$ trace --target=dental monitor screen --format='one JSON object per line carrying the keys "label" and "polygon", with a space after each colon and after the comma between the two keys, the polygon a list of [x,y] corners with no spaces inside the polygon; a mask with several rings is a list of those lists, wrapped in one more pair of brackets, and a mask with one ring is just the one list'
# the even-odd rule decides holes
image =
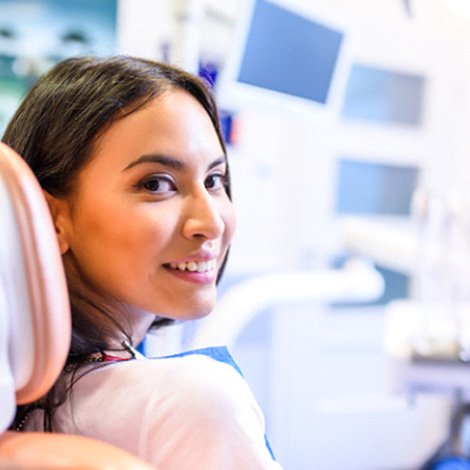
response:
{"label": "dental monitor screen", "polygon": [[343,32],[279,6],[266,0],[256,0],[252,5],[252,9],[241,35],[241,45],[237,42],[237,57],[227,64],[228,75],[237,86],[248,88],[255,87],[258,94],[268,91],[278,93],[277,98],[293,97],[323,105],[327,103],[344,38]]}

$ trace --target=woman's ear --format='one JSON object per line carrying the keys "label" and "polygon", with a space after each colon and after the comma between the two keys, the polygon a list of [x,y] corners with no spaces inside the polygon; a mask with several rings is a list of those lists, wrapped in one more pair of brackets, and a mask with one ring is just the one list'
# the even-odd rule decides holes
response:
{"label": "woman's ear", "polygon": [[68,203],[63,199],[56,198],[46,191],[43,190],[53,221],[61,255],[64,255],[68,250],[70,246],[68,240],[66,226],[69,219],[69,212]]}

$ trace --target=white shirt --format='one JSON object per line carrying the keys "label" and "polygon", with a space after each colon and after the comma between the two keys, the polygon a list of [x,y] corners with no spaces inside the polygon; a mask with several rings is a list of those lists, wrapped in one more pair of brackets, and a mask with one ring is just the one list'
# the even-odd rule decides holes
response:
{"label": "white shirt", "polygon": [[[265,426],[263,416],[247,384],[238,372],[229,365],[199,353],[185,356],[162,359],[148,359],[119,362],[100,367],[83,376],[74,385],[69,400],[57,410],[54,420],[54,429],[60,432],[83,435],[102,440],[122,448],[163,470],[278,470],[282,468],[272,458],[265,442]],[[41,430],[42,414],[36,413],[25,428]]]}

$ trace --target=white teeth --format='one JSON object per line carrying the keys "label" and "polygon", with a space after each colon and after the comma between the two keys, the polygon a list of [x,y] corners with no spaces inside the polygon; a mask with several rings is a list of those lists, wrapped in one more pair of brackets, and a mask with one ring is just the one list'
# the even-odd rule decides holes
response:
{"label": "white teeth", "polygon": [[207,271],[207,263],[202,261],[197,263],[197,271],[201,273]]}
{"label": "white teeth", "polygon": [[215,259],[207,261],[202,261],[196,262],[194,261],[178,263],[179,264],[173,263],[169,263],[170,268],[175,269],[182,271],[198,272],[201,273],[209,271],[215,268],[216,264]]}
{"label": "white teeth", "polygon": [[193,261],[191,261],[186,264],[186,269],[191,272],[195,272],[197,269],[197,263]]}

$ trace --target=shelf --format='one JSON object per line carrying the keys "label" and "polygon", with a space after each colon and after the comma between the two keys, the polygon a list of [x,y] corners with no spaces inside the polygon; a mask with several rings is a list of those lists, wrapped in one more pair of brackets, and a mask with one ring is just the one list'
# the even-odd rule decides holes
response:
{"label": "shelf", "polygon": [[[385,313],[384,347],[388,360],[390,379],[393,388],[399,391],[459,392],[470,393],[470,382],[468,378],[470,371],[470,362],[458,356],[457,352],[444,354],[440,351],[417,357],[413,345],[417,334],[421,333],[424,326],[423,317],[425,313],[423,304],[409,301],[396,301],[387,307]],[[445,322],[445,318],[437,319],[433,327],[433,332],[442,332],[441,338],[444,343],[450,336],[453,330]],[[470,320],[459,326],[459,334],[470,327]],[[467,312],[464,317],[470,319]],[[450,318],[447,323],[451,323]]]}

